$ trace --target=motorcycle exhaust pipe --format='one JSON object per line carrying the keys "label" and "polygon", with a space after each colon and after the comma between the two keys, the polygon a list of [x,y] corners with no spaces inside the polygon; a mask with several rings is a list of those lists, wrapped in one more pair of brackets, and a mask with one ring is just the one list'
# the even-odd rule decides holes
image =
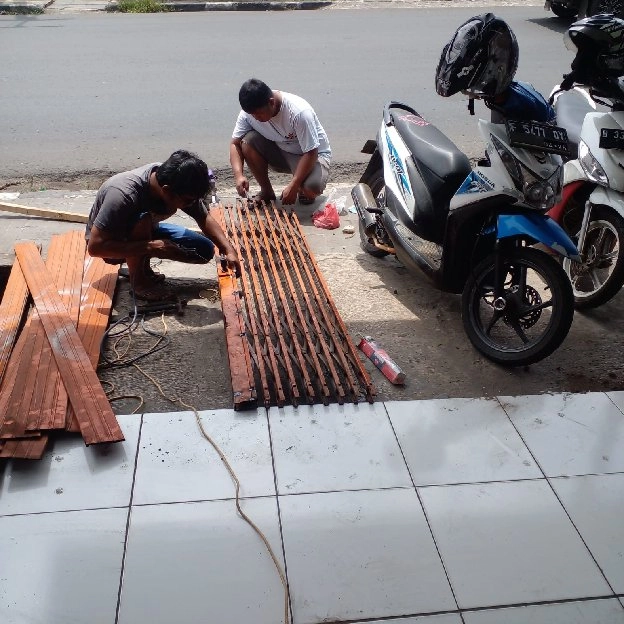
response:
{"label": "motorcycle exhaust pipe", "polygon": [[352,189],[351,194],[358,215],[363,224],[366,235],[371,237],[374,232],[376,224],[375,218],[371,212],[379,212],[377,205],[370,188],[367,184],[359,183]]}

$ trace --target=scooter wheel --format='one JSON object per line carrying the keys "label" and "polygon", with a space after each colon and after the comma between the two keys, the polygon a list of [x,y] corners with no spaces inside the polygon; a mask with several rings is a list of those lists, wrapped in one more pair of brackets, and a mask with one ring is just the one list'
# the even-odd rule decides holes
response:
{"label": "scooter wheel", "polygon": [[572,284],[576,310],[592,309],[607,302],[620,291],[624,282],[624,219],[609,208],[597,206],[592,209],[592,217],[589,223],[582,251],[582,263],[577,263],[567,258],[563,258],[563,267]]}
{"label": "scooter wheel", "polygon": [[540,361],[558,348],[568,334],[573,319],[574,305],[571,284],[560,265],[552,258],[540,250],[524,247],[519,247],[506,252],[503,259],[502,284],[502,296],[495,297],[495,254],[491,255],[474,268],[466,283],[462,296],[462,318],[465,330],[474,347],[489,359],[497,363],[512,366],[528,365]]}

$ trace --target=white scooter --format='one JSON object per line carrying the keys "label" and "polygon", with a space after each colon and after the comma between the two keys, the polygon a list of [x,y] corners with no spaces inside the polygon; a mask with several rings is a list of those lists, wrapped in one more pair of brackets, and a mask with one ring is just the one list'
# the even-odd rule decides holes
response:
{"label": "white scooter", "polygon": [[[576,241],[581,257],[580,263],[568,258],[563,258],[563,267],[571,280],[577,309],[588,309],[602,305],[618,293],[624,283],[624,82],[622,78],[601,79],[599,88],[591,86],[576,87],[573,72],[551,95],[557,115],[557,124],[567,129],[572,149],[572,159],[564,166],[564,186],[561,199],[548,213]],[[601,105],[602,111],[597,110],[596,102]]]}

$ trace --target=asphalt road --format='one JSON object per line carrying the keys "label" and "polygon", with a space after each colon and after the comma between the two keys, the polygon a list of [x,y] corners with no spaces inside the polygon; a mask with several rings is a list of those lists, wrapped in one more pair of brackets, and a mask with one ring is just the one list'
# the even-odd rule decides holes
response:
{"label": "asphalt road", "polygon": [[[407,101],[471,155],[480,154],[481,142],[476,133],[476,122],[467,115],[464,101],[437,97],[432,80],[442,47],[460,23],[483,8],[463,8],[393,9],[246,13],[222,12],[138,15],[110,14],[82,14],[0,17],[0,188],[19,178],[38,177],[57,188],[66,188],[73,175],[118,171],[145,162],[164,159],[173,149],[184,147],[196,151],[216,170],[227,169],[229,138],[238,109],[237,94],[241,82],[253,75],[275,87],[302,95],[314,105],[332,143],[335,164],[334,180],[350,179],[364,158],[359,151],[365,139],[375,136],[383,103],[390,99]],[[538,6],[496,8],[496,13],[508,21],[518,37],[521,53],[518,75],[546,93],[568,67],[571,56],[561,41],[565,24]]]}

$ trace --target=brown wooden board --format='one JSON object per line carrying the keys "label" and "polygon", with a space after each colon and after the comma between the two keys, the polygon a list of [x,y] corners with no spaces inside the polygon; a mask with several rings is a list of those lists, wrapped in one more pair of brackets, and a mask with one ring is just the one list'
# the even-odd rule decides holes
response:
{"label": "brown wooden board", "polygon": [[[118,276],[118,266],[105,263],[101,258],[95,258],[86,253],[84,259],[84,272],[77,332],[88,355],[94,371],[98,364],[100,352],[100,345],[108,324]],[[69,431],[79,431],[79,426],[70,403],[67,413],[66,428]]]}
{"label": "brown wooden board", "polygon": [[29,459],[41,459],[45,450],[48,440],[47,435],[43,435],[37,438],[6,440],[0,448],[0,458]]}
{"label": "brown wooden board", "polygon": [[0,382],[2,381],[10,355],[13,349],[17,336],[20,324],[25,312],[28,294],[27,286],[18,263],[14,261],[0,305]]}
{"label": "brown wooden board", "polygon": [[15,244],[16,255],[43,324],[66,389],[80,425],[80,429],[86,444],[119,441],[124,438],[111,407],[72,322],[55,287],[52,286],[52,280],[34,244],[29,242]]}

